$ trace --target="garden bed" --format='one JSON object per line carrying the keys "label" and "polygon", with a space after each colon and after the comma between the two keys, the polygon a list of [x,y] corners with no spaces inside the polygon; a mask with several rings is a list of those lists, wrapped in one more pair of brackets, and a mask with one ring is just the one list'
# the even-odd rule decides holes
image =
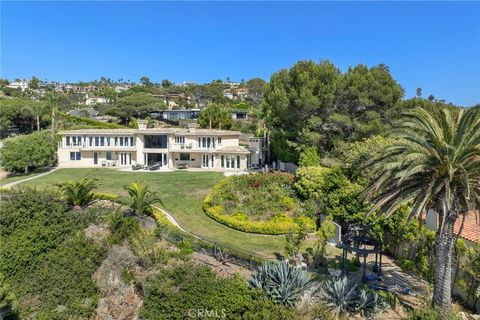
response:
{"label": "garden bed", "polygon": [[291,174],[279,173],[268,174],[260,173],[254,174],[228,177],[215,185],[204,200],[203,209],[208,216],[218,222],[230,227],[244,232],[276,235],[288,233],[292,228],[298,230],[302,224],[311,232],[316,228],[313,220],[304,216],[301,204],[297,198],[293,186],[294,178]]}

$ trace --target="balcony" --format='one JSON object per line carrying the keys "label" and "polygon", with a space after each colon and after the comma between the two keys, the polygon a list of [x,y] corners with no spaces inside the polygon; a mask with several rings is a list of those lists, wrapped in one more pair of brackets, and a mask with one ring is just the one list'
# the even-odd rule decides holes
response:
{"label": "balcony", "polygon": [[115,150],[119,151],[124,150],[131,151],[136,150],[136,146],[124,145],[122,146],[118,144],[116,145],[111,144],[110,146],[106,145],[100,146],[102,145],[90,145],[87,143],[71,143],[68,145],[60,141],[59,143],[58,141],[58,148],[65,149],[70,149],[91,150]]}

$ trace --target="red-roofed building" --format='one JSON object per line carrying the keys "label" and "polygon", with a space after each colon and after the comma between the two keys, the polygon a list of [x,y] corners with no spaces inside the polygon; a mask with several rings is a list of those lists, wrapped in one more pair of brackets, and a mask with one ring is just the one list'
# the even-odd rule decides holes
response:
{"label": "red-roofed building", "polygon": [[[475,213],[474,211],[470,211],[464,216],[460,216],[457,220],[455,224],[454,229],[455,234],[459,234],[464,239],[471,242],[480,242],[480,215]],[[428,229],[435,231],[437,230],[439,224],[438,217],[437,213],[433,210],[429,210],[426,215],[423,216],[424,224]]]}

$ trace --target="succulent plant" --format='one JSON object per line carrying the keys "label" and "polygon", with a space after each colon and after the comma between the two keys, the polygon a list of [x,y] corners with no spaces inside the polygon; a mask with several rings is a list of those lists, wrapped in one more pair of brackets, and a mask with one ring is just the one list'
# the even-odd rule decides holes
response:
{"label": "succulent plant", "polygon": [[266,262],[259,267],[257,271],[252,277],[249,282],[250,288],[259,288],[265,291],[268,297],[278,303],[290,306],[292,306],[297,302],[301,295],[311,282],[311,277],[304,271],[285,262],[270,263]]}
{"label": "succulent plant", "polygon": [[351,315],[359,313],[365,316],[371,316],[380,312],[389,306],[382,300],[378,294],[360,286],[355,282],[345,277],[343,277],[325,281],[319,288],[317,292],[318,296],[338,315]]}

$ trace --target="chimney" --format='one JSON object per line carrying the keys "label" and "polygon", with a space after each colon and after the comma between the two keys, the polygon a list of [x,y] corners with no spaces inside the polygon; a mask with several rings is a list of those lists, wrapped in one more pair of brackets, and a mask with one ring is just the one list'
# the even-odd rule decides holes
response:
{"label": "chimney", "polygon": [[137,120],[138,125],[138,129],[140,130],[144,130],[147,129],[148,121],[146,120]]}

